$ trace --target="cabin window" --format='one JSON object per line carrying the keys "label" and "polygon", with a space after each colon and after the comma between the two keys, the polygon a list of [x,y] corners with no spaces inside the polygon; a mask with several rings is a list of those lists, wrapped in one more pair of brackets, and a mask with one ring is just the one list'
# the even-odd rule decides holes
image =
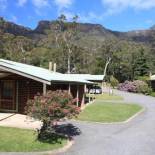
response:
{"label": "cabin window", "polygon": [[2,81],[2,98],[5,99],[12,99],[13,98],[14,88],[14,82],[12,81]]}

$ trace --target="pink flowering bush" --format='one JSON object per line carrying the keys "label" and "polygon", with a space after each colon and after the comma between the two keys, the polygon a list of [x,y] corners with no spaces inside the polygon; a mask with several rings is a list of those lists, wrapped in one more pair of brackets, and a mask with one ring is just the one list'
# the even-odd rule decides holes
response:
{"label": "pink flowering bush", "polygon": [[136,80],[132,82],[130,81],[125,81],[125,82],[118,85],[118,89],[122,91],[124,91],[136,93],[150,94],[152,90],[151,89],[146,82],[140,80]]}
{"label": "pink flowering bush", "polygon": [[68,95],[68,91],[63,91],[59,90],[57,91],[48,91],[46,95],[43,95],[39,94],[34,97],[34,99],[28,100],[27,105],[25,109],[28,116],[32,117],[39,120],[43,123],[42,127],[39,131],[38,138],[44,139],[48,137],[47,136],[49,137],[49,133],[54,133],[54,126],[55,122],[56,122],[63,118],[70,118],[74,117],[78,115],[80,111],[79,107],[77,107],[75,103],[76,101],[69,93]]}
{"label": "pink flowering bush", "polygon": [[125,83],[121,83],[118,85],[118,89],[122,91],[132,92],[136,92],[136,86],[132,83],[134,82],[128,81],[123,82]]}

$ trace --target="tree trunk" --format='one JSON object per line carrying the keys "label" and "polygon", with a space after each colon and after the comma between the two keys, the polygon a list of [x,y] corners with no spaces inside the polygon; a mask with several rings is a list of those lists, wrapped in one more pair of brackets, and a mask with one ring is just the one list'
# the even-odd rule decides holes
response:
{"label": "tree trunk", "polygon": [[111,58],[109,58],[106,63],[104,70],[104,76],[106,76],[107,70],[107,68],[111,60]]}

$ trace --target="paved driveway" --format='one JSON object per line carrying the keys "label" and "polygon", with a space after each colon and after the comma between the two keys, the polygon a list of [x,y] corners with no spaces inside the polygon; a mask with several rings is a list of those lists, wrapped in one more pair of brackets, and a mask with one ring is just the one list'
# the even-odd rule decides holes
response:
{"label": "paved driveway", "polygon": [[125,99],[125,101],[132,103],[137,103],[145,107],[146,111],[127,124],[103,125],[99,124],[81,123],[72,123],[76,126],[81,130],[81,135],[75,137],[75,143],[66,153],[60,154],[63,155],[155,155],[155,98],[146,96],[116,91],[116,93],[122,95]]}

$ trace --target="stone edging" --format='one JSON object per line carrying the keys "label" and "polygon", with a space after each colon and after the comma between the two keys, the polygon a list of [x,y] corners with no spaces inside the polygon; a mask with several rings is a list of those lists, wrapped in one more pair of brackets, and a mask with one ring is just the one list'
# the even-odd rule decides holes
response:
{"label": "stone edging", "polygon": [[109,125],[113,125],[117,124],[115,125],[119,124],[123,124],[128,123],[138,116],[139,115],[143,113],[143,112],[147,109],[143,107],[140,111],[136,113],[132,116],[126,120],[121,122],[112,122],[110,123],[106,122],[108,123],[104,122],[106,123],[102,122],[104,123],[100,122],[87,121],[73,120],[71,121],[80,122],[94,124]]}
{"label": "stone edging", "polygon": [[141,114],[146,111],[146,108],[143,107],[140,111],[136,113],[125,121],[122,123],[127,123],[131,121],[135,118]]}
{"label": "stone edging", "polygon": [[[46,154],[46,155],[50,154],[48,155],[54,154],[66,152],[74,143],[74,141],[72,140],[68,140],[67,144],[62,148],[57,149],[50,151],[36,152],[36,153],[41,155]],[[34,151],[34,153],[35,153],[35,152]]]}

